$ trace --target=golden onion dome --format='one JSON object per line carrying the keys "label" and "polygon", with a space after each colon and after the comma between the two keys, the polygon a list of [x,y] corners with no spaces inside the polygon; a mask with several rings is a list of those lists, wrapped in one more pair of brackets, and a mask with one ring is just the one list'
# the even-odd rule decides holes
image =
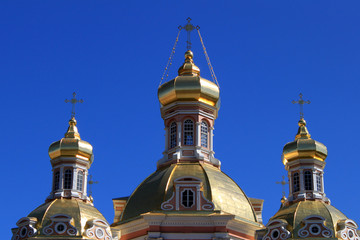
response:
{"label": "golden onion dome", "polygon": [[174,79],[167,82],[161,85],[158,90],[158,96],[160,103],[164,106],[168,104],[172,103],[176,101],[197,101],[205,103],[209,105],[219,107],[219,97],[220,91],[218,86],[214,83],[201,77],[200,76],[200,69],[194,64],[193,59],[193,55],[192,51],[188,50],[185,54],[185,61],[183,65],[179,68],[178,72],[178,76]]}
{"label": "golden onion dome", "polygon": [[93,160],[93,148],[91,144],[83,140],[81,140],[80,135],[76,126],[77,122],[73,116],[69,122],[69,126],[67,132],[65,133],[65,137],[58,141],[51,144],[49,148],[49,155],[52,160],[61,156],[72,157],[77,157],[86,160],[90,161],[91,164]]}
{"label": "golden onion dome", "polygon": [[337,226],[340,220],[348,219],[343,213],[334,207],[328,204],[321,201],[301,201],[291,205],[282,207],[269,221],[270,222],[273,220],[279,220],[287,224],[286,228],[291,234],[290,238],[295,239],[299,239],[304,237],[298,235],[301,234],[301,229],[304,227],[306,219],[309,217],[315,217],[319,216],[323,218],[324,222],[324,226],[332,231],[330,236],[333,240],[337,231]]}
{"label": "golden onion dome", "polygon": [[[201,180],[203,184],[203,191],[204,197],[213,203],[215,207],[211,213],[216,212],[227,213],[235,215],[235,218],[253,222],[257,221],[253,208],[249,200],[241,188],[229,177],[219,169],[208,164],[198,163],[178,163],[158,170],[151,175],[142,182],[131,195],[127,202],[120,222],[113,225],[116,225],[140,217],[141,214],[149,212],[160,212],[164,213],[168,212],[161,209],[161,204],[169,199],[174,192],[174,180],[184,176],[192,176]],[[176,214],[186,214],[185,210]],[[210,212],[203,212],[207,214]]]}
{"label": "golden onion dome", "polygon": [[298,123],[299,127],[298,132],[295,138],[295,141],[286,144],[283,149],[282,160],[285,166],[287,162],[288,162],[302,158],[303,159],[316,159],[322,161],[326,160],[327,154],[327,149],[325,145],[319,142],[312,139],[306,127],[306,122],[302,117]]}
{"label": "golden onion dome", "polygon": [[100,222],[103,228],[105,229],[104,234],[111,235],[109,224],[101,213],[90,203],[75,199],[55,199],[55,200],[42,204],[28,215],[28,218],[36,219],[36,223],[34,227],[37,229],[38,234],[36,238],[47,239],[54,238],[59,239],[59,236],[51,229],[56,228],[56,222],[58,217],[59,222],[64,222],[67,226],[67,230],[69,231],[70,235],[77,239],[82,239],[82,236],[87,236],[86,230],[91,228],[94,222]]}

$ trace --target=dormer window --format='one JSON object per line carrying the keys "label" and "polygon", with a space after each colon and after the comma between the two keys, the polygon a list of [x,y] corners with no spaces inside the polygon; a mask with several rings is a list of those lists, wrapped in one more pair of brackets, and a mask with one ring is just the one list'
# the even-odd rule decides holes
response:
{"label": "dormer window", "polygon": [[201,146],[207,148],[208,146],[208,124],[206,122],[202,121],[201,124]]}
{"label": "dormer window", "polygon": [[312,179],[312,172],[308,170],[309,171],[305,171],[304,174],[304,182],[305,190],[313,190]]}
{"label": "dormer window", "polygon": [[185,190],[181,192],[181,197],[182,201],[181,202],[184,207],[189,208],[193,206],[195,201],[194,202],[195,195],[193,190],[189,189],[183,189]]}
{"label": "dormer window", "polygon": [[72,171],[71,169],[67,169],[66,171],[65,169],[64,178],[64,189],[71,189],[72,187]]}
{"label": "dormer window", "polygon": [[189,120],[185,120],[184,125],[184,145],[193,145],[194,141],[193,142],[194,134],[194,125],[192,120],[188,119]]}
{"label": "dormer window", "polygon": [[176,147],[177,143],[177,126],[176,122],[173,122],[170,126],[170,148],[172,148]]}
{"label": "dormer window", "polygon": [[202,181],[198,178],[191,176],[184,176],[174,180],[174,191],[171,197],[166,201],[161,204],[161,208],[162,210],[199,211],[203,210],[204,211],[210,211],[214,209],[214,204],[205,197],[202,188]]}

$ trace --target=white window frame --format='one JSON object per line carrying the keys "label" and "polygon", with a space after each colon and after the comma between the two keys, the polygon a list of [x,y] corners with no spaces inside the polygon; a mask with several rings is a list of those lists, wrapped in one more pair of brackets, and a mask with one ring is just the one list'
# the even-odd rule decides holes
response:
{"label": "white window frame", "polygon": [[209,129],[207,122],[203,121],[201,123],[201,146],[207,148],[208,148],[208,137],[209,133],[208,129]]}
{"label": "white window frame", "polygon": [[184,137],[183,141],[184,145],[188,145],[189,146],[194,145],[194,121],[190,119],[186,119],[184,122]]}
{"label": "white window frame", "polygon": [[[64,172],[64,189],[72,189],[73,185],[72,187],[73,181],[73,171],[70,169],[66,169]],[[67,174],[70,175],[70,179],[67,179]],[[70,186],[67,186],[68,185]]]}
{"label": "white window frame", "polygon": [[54,177],[54,181],[53,190],[55,191],[60,189],[60,172],[58,169],[56,172],[55,170]]}
{"label": "white window frame", "polygon": [[322,192],[322,186],[321,175],[320,173],[316,173],[316,183],[317,191]]}
{"label": "white window frame", "polygon": [[313,189],[313,183],[312,185],[313,179],[313,174],[311,170],[307,170],[305,171],[304,172],[304,189],[308,191],[312,191]]}
{"label": "white window frame", "polygon": [[[194,206],[195,204],[195,191],[193,189],[189,188],[184,188],[181,192],[180,196],[180,200],[181,204],[184,208],[190,208]],[[189,206],[187,206],[185,205],[183,199],[184,201],[183,197],[185,193],[186,191],[187,193],[187,191],[192,193],[192,204]],[[189,193],[187,196],[186,203],[190,203],[190,197],[191,197]]]}
{"label": "white window frame", "polygon": [[293,175],[293,192],[299,192],[300,190],[300,176],[298,172],[295,172]]}
{"label": "white window frame", "polygon": [[80,170],[79,172],[78,170],[77,177],[77,190],[79,191],[83,191],[84,174],[84,172]]}
{"label": "white window frame", "polygon": [[176,122],[172,122],[170,125],[169,144],[170,148],[172,148],[176,147],[177,143],[177,124]]}

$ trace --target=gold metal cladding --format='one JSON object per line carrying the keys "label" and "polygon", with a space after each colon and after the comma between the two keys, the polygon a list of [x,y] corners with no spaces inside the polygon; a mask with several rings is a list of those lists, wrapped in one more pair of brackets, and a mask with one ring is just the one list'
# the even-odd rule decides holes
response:
{"label": "gold metal cladding", "polygon": [[316,159],[321,161],[325,161],[327,154],[327,149],[325,145],[317,141],[310,138],[310,134],[306,127],[306,122],[304,119],[300,119],[298,132],[295,138],[295,141],[288,143],[284,146],[282,159],[284,166],[288,162],[293,160],[310,158]]}
{"label": "gold metal cladding", "polygon": [[81,140],[80,135],[76,126],[76,121],[74,117],[69,121],[69,126],[67,132],[65,133],[65,137],[58,141],[51,144],[48,152],[51,159],[54,159],[61,156],[75,157],[79,157],[83,159],[90,160],[93,153],[93,148],[91,144],[83,140]]}
{"label": "gold metal cladding", "polygon": [[297,232],[298,234],[299,229],[303,227],[302,222],[305,218],[311,215],[317,215],[321,216],[325,218],[325,225],[335,233],[336,233],[336,225],[339,220],[344,219],[348,219],[344,214],[334,207],[325,203],[321,201],[300,201],[289,206],[283,207],[269,220],[281,219],[286,221],[290,226],[288,226],[288,230],[292,231],[294,238],[298,239]]}
{"label": "gold metal cladding", "polygon": [[50,145],[49,151],[49,155],[51,159],[54,159],[58,157],[63,156],[75,157],[79,155],[89,160],[91,158],[92,154],[93,147],[87,142],[79,139],[72,139],[62,138],[62,139]]}
{"label": "gold metal cladding", "polygon": [[219,99],[220,93],[219,89],[216,84],[199,76],[179,76],[174,79],[170,81],[165,83],[159,87],[158,92],[159,101],[163,106],[176,101],[199,101],[200,98],[203,102],[208,104],[214,107]]}
{"label": "gold metal cladding", "polygon": [[[56,199],[52,201],[41,205],[29,214],[28,217],[34,217],[38,219],[36,227],[39,231],[40,235],[43,235],[42,228],[50,224],[50,219],[52,215],[59,214],[63,214],[71,216],[74,219],[70,222],[78,231],[77,236],[81,236],[84,231],[85,226],[88,221],[96,219],[100,219],[107,222],[103,215],[93,206],[89,203],[85,203],[84,201],[76,199]],[[47,236],[46,239],[59,238],[58,236]]]}
{"label": "gold metal cladding", "polygon": [[192,62],[193,54],[190,50],[185,53],[185,62],[179,69],[179,74],[176,78],[165,83],[160,86],[158,90],[158,96],[160,103],[164,106],[173,102],[178,101],[199,101],[208,104],[212,106],[218,106],[218,102],[220,94],[219,87],[214,83],[210,81],[200,77],[200,69]]}
{"label": "gold metal cladding", "polygon": [[251,205],[245,194],[235,182],[217,168],[207,164],[195,163],[180,163],[173,164],[165,168],[159,169],[142,182],[131,195],[124,210],[121,223],[137,217],[144,213],[156,211],[161,211],[161,203],[169,199],[172,195],[174,191],[173,181],[182,176],[193,176],[202,180],[205,199],[206,198],[215,204],[215,211],[219,211],[235,215],[237,219],[246,219],[247,221],[256,222],[255,214]]}

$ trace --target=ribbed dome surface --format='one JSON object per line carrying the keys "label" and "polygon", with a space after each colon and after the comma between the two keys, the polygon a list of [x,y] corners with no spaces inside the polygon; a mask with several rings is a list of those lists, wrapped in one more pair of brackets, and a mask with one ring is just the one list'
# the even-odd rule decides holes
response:
{"label": "ribbed dome surface", "polygon": [[83,140],[81,140],[80,135],[76,126],[76,121],[73,117],[69,122],[69,126],[67,132],[65,133],[65,137],[51,144],[49,148],[49,155],[51,159],[54,159],[61,156],[72,157],[79,157],[88,160],[92,163],[93,148],[91,144]]}
{"label": "ribbed dome surface", "polygon": [[[204,196],[209,200],[213,202],[215,206],[215,211],[220,211],[225,213],[234,214],[236,218],[243,219],[250,221],[256,222],[256,218],[252,207],[247,197],[238,185],[229,177],[217,168],[207,164],[197,163],[178,163],[159,170],[152,174],[140,184],[130,197],[124,210],[121,223],[137,217],[144,213],[156,211],[161,211],[161,204],[172,196],[173,192],[173,184],[175,179],[184,176],[192,176],[200,179],[203,183]],[[177,214],[182,213],[177,210]],[[201,214],[201,211],[196,213]]]}
{"label": "ribbed dome surface", "polygon": [[299,127],[298,132],[295,138],[295,141],[287,143],[284,147],[283,150],[282,160],[284,165],[288,162],[302,158],[303,159],[317,159],[321,161],[325,160],[327,156],[327,149],[325,145],[317,141],[310,138],[311,137],[306,127],[306,122],[303,118],[298,122]]}
{"label": "ribbed dome surface", "polygon": [[107,222],[103,215],[93,206],[91,204],[83,202],[82,200],[72,199],[56,199],[52,201],[41,205],[29,214],[28,217],[33,217],[37,218],[37,223],[36,227],[41,235],[44,235],[42,230],[51,223],[51,217],[57,214],[64,214],[72,217],[74,219],[71,223],[77,230],[76,236],[81,236],[84,231],[86,223],[90,220],[99,219]]}
{"label": "ribbed dome surface", "polygon": [[178,72],[179,76],[161,85],[158,90],[158,96],[160,103],[164,106],[173,102],[178,101],[197,101],[205,103],[212,106],[216,106],[219,108],[219,103],[220,91],[218,86],[214,83],[201,77],[200,76],[200,70],[193,62],[193,54],[190,50],[185,53],[185,63],[179,68]]}
{"label": "ribbed dome surface", "polygon": [[306,217],[313,215],[319,215],[325,219],[325,226],[331,230],[334,235],[336,232],[336,225],[339,220],[348,219],[344,214],[334,207],[321,201],[301,201],[286,207],[282,207],[270,220],[281,219],[286,220],[289,225],[287,228],[292,234],[292,238],[300,238],[298,235],[299,230],[303,227],[302,222]]}

